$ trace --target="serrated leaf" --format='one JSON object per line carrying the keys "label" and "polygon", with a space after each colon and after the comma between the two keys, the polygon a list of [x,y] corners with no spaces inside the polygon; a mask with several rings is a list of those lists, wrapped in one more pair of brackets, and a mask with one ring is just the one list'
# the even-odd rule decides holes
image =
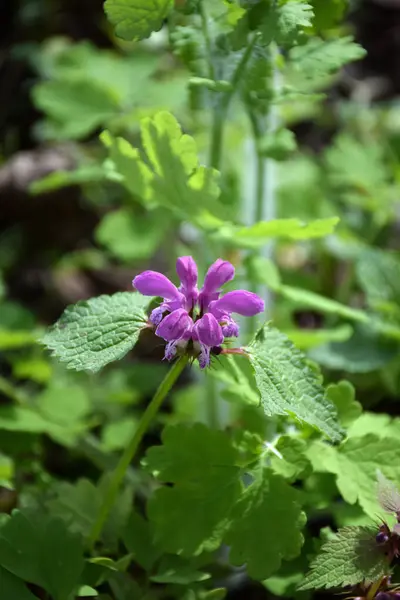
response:
{"label": "serrated leaf", "polygon": [[103,295],[86,301],[82,301],[67,308],[59,320],[47,332],[42,341],[53,353],[60,360],[67,363],[67,368],[96,372],[110,362],[121,359],[133,348],[138,339],[140,331],[145,325],[147,317],[144,310],[149,300],[135,293],[125,292],[120,292],[110,296]]}
{"label": "serrated leaf", "polygon": [[34,596],[28,589],[23,581],[5,569],[0,566],[0,589],[3,596],[8,599],[23,600],[37,600],[37,596]]}
{"label": "serrated leaf", "polygon": [[115,27],[116,35],[128,41],[140,40],[148,37],[152,32],[161,28],[163,21],[168,14],[172,6],[172,0],[105,0],[104,8],[108,18]]}
{"label": "serrated leaf", "polygon": [[62,521],[37,513],[33,514],[26,511],[15,511],[12,516],[0,527],[0,565],[18,577],[29,582],[41,586],[56,600],[69,600],[71,593],[78,583],[84,565],[82,544],[79,539],[68,532]]}
{"label": "serrated leaf", "polygon": [[210,550],[219,546],[229,513],[239,494],[241,487],[239,469],[236,465],[238,460],[238,453],[223,432],[211,430],[200,424],[196,424],[191,427],[179,425],[166,429],[163,435],[163,446],[151,448],[147,454],[147,467],[162,481],[176,484],[172,487],[164,487],[157,490],[150,500],[148,506],[148,515],[154,529],[155,540],[166,552],[181,553],[184,557],[196,554],[205,549]]}
{"label": "serrated leaf", "polygon": [[300,552],[303,540],[300,530],[305,524],[305,516],[302,512],[298,500],[298,492],[287,484],[282,477],[273,474],[269,469],[265,469],[257,475],[256,480],[247,488],[234,508],[232,514],[232,522],[229,530],[225,537],[226,543],[231,547],[230,554],[230,561],[237,566],[246,563],[249,576],[258,579],[265,579],[279,568],[283,559],[291,559],[297,556]]}
{"label": "serrated leaf", "polygon": [[360,584],[364,579],[368,584],[389,573],[389,567],[385,556],[375,541],[376,530],[358,527],[345,527],[338,532],[334,539],[330,540],[322,546],[321,551],[311,564],[311,570],[299,587],[299,590],[314,588],[326,588]]}
{"label": "serrated leaf", "polygon": [[316,373],[308,365],[305,357],[289,340],[286,336],[267,324],[257,335],[253,343],[247,348],[255,374],[256,381],[261,397],[261,402],[266,415],[289,415],[317,429],[333,440],[338,441],[342,439],[343,432],[339,424],[336,409],[326,396]]}
{"label": "serrated leaf", "polygon": [[314,14],[312,6],[309,3],[302,0],[288,0],[283,4],[273,3],[269,8],[261,26],[261,30],[263,34],[264,42],[268,44],[274,41],[279,45],[293,44],[300,31],[303,29],[311,26]]}

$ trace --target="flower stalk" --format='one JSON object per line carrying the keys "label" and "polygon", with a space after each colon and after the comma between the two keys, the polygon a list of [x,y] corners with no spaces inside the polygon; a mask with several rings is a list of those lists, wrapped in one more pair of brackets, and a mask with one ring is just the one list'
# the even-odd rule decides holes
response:
{"label": "flower stalk", "polygon": [[98,515],[90,533],[88,543],[91,548],[99,538],[109,515],[115,503],[121,485],[125,477],[127,471],[136,454],[142,440],[150,425],[157,414],[163,401],[175,383],[185,367],[189,359],[189,355],[183,355],[175,362],[160,385],[152,399],[143,414],[130,442],[123,453],[115,469],[112,474]]}

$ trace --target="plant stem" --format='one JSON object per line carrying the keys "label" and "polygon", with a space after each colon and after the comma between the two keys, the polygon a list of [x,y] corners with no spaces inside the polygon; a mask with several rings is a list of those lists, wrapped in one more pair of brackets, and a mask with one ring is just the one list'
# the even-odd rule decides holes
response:
{"label": "plant stem", "polygon": [[[238,87],[242,77],[245,72],[248,62],[251,56],[258,37],[257,31],[250,40],[233,74],[230,82],[231,86],[229,91],[218,93],[223,95],[217,97],[213,113],[213,119],[209,165],[216,169],[220,168],[222,153],[224,126],[224,122],[227,116],[231,101]],[[209,61],[212,61],[212,57],[209,53]],[[214,66],[211,70],[215,75]]]}
{"label": "plant stem", "polygon": [[144,436],[150,424],[156,415],[163,401],[185,367],[189,359],[188,355],[184,355],[176,361],[165,377],[142,416],[137,428],[130,442],[123,453],[110,479],[99,513],[91,531],[88,542],[92,547],[99,537],[110,512],[116,500],[120,486]]}

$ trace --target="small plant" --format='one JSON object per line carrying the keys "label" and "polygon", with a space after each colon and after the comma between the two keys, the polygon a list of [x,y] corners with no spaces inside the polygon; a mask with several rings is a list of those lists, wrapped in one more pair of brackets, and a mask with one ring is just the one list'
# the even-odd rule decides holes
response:
{"label": "small plant", "polygon": [[[400,600],[396,565],[400,552],[400,419],[374,410],[378,401],[397,398],[400,392],[400,260],[396,235],[400,154],[388,108],[368,112],[349,101],[334,114],[339,122],[330,144],[318,154],[304,149],[293,131],[300,115],[331,122],[324,92],[347,64],[365,55],[344,24],[346,0],[106,0],[104,6],[116,50],[100,50],[88,43],[57,42],[45,46],[32,58],[40,75],[31,97],[43,116],[39,133],[46,141],[74,143],[77,159],[74,169],[52,173],[31,185],[32,194],[48,193],[70,185],[83,186],[82,204],[96,223],[90,243],[52,258],[52,287],[77,273],[125,267],[116,287],[69,304],[58,320],[44,331],[21,305],[5,300],[10,256],[9,247],[19,244],[0,239],[0,348],[11,379],[0,375],[0,391],[8,400],[0,406],[0,479],[8,494],[0,521],[0,596],[12,600],[70,600],[93,597],[102,600],[215,600],[228,596],[234,577],[260,581],[269,595],[304,599],[321,587],[366,600]],[[150,346],[154,361],[142,360]],[[62,469],[52,465],[62,455]]]}

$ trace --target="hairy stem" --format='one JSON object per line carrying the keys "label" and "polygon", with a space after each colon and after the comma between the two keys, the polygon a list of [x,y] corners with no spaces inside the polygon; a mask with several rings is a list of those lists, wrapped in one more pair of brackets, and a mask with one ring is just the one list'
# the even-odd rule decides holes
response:
{"label": "hairy stem", "polygon": [[188,355],[184,355],[175,362],[160,385],[154,396],[143,414],[136,430],[130,442],[123,453],[110,479],[99,513],[90,533],[88,542],[92,547],[100,536],[105,523],[115,502],[120,488],[130,464],[135,456],[143,437],[158,411],[163,401],[185,367],[189,359]]}

